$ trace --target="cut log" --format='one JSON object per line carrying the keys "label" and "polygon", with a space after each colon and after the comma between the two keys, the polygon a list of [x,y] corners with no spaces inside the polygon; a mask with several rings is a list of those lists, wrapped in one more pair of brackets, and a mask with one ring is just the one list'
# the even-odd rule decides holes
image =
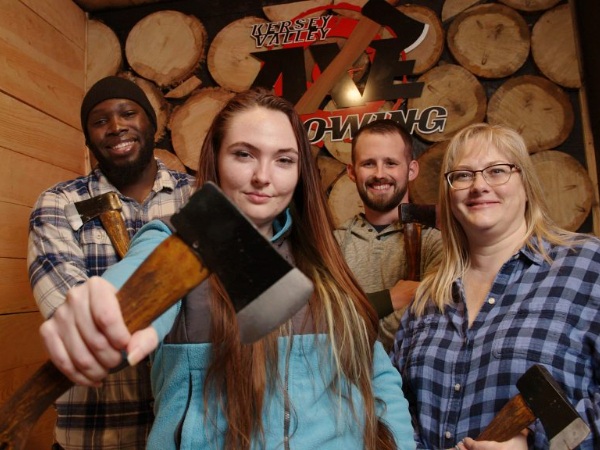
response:
{"label": "cut log", "polygon": [[539,152],[531,156],[537,174],[541,182],[550,217],[559,226],[570,231],[577,231],[590,213],[594,196],[592,182],[585,168],[574,158],[569,154],[559,151],[548,151]]}
{"label": "cut log", "polygon": [[174,151],[184,165],[192,170],[197,172],[201,147],[213,119],[234,94],[221,88],[204,88],[186,100],[184,104],[174,109],[170,119],[171,139]]}
{"label": "cut log", "polygon": [[165,149],[155,148],[154,153],[155,158],[159,159],[170,169],[181,172],[185,173],[186,169],[184,165],[178,157],[174,153],[169,151]]}
{"label": "cut log", "polygon": [[347,220],[355,215],[364,211],[364,207],[356,188],[355,183],[349,178],[347,174],[342,174],[335,182],[332,186],[329,194],[328,201],[335,227],[337,228]]}
{"label": "cut log", "polygon": [[442,22],[446,22],[453,18],[473,5],[478,4],[482,2],[482,0],[445,0],[442,7],[441,18]]}
{"label": "cut log", "polygon": [[509,6],[518,10],[531,12],[532,11],[538,11],[547,9],[551,8],[560,2],[562,0],[498,0],[501,2]]}
{"label": "cut log", "polygon": [[136,77],[132,72],[125,72],[119,75],[128,79],[135,83],[143,90],[151,104],[156,114],[157,122],[157,127],[155,135],[155,142],[159,141],[164,137],[171,110],[170,105],[166,100],[162,92],[157,85],[150,81],[140,77]]}
{"label": "cut log", "polygon": [[261,68],[261,62],[251,54],[259,51],[263,51],[267,49],[256,47],[256,43],[252,35],[252,25],[264,24],[268,22],[264,19],[252,16],[248,16],[241,19],[234,21],[219,31],[211,43],[207,58],[207,66],[212,77],[221,87],[236,92],[240,92],[250,88]]}
{"label": "cut log", "polygon": [[204,59],[207,39],[207,33],[202,23],[197,17],[170,10],[156,12],[147,16],[135,24],[127,37],[125,49],[128,63],[135,72],[145,78],[152,80],[161,87],[168,87],[173,86],[188,78]]}
{"label": "cut log", "polygon": [[[343,164],[351,164],[351,154],[352,140],[349,134],[344,136],[343,140],[332,141],[330,132],[323,137],[323,144],[330,154]],[[378,108],[376,112],[385,112],[390,111],[393,106],[393,102],[384,102],[380,108]],[[330,100],[323,109],[323,111],[335,111],[338,109],[333,100]]]}
{"label": "cut log", "polygon": [[543,14],[533,27],[531,38],[531,47],[533,59],[542,73],[551,80],[560,85],[567,88],[581,88],[580,70],[578,61],[573,21],[569,4],[563,4]]}
{"label": "cut log", "polygon": [[527,144],[530,153],[555,148],[564,142],[570,134],[574,124],[574,112],[568,96],[560,87],[545,78],[531,75],[525,75],[520,77],[511,78],[496,90],[490,99],[487,114],[488,122],[494,124],[502,124],[513,128],[521,134]]}
{"label": "cut log", "polygon": [[528,25],[520,14],[511,8],[500,4],[484,4],[470,8],[459,15],[453,20],[448,29],[447,40],[449,50],[459,63],[475,75],[486,78],[501,78],[514,74],[525,62],[529,54],[530,42],[530,35]]}
{"label": "cut log", "polygon": [[86,85],[88,88],[104,77],[117,74],[121,67],[122,63],[122,50],[118,38],[112,29],[103,23],[97,20],[87,20],[87,31],[86,54],[87,61],[86,68]]}
{"label": "cut log", "polygon": [[[332,0],[304,0],[286,4],[278,4],[266,6],[263,6],[263,12],[268,19],[273,22],[286,21],[291,20],[306,12],[315,8],[324,7],[332,4]],[[323,15],[328,12],[325,8],[310,14],[304,15],[301,17],[315,17]]]}
{"label": "cut log", "polygon": [[415,48],[406,54],[407,60],[415,60],[415,65],[412,73],[417,75],[425,72],[437,64],[442,54],[444,47],[444,31],[441,22],[434,11],[428,7],[416,5],[404,5],[396,7],[405,15],[422,23],[428,24],[429,26],[425,39]]}
{"label": "cut log", "polygon": [[439,204],[439,186],[441,169],[443,160],[449,141],[447,140],[432,145],[417,158],[419,165],[419,175],[413,180],[409,182],[409,195],[412,202],[422,204]]}
{"label": "cut log", "polygon": [[182,99],[188,96],[195,90],[201,86],[202,82],[197,76],[192,75],[188,79],[184,81],[176,87],[172,89],[166,94],[165,93],[165,98],[172,99]]}
{"label": "cut log", "polygon": [[431,142],[437,142],[445,140],[457,131],[470,124],[483,121],[486,112],[487,98],[483,87],[474,75],[460,66],[452,64],[446,64],[435,67],[419,77],[417,81],[425,83],[421,97],[408,99],[408,108],[422,110],[433,105],[444,107],[447,111],[446,123],[443,130],[429,133],[418,130],[414,131],[425,140]]}
{"label": "cut log", "polygon": [[331,157],[322,152],[316,156],[316,161],[319,172],[323,192],[328,193],[335,182],[342,174],[346,173],[346,165]]}

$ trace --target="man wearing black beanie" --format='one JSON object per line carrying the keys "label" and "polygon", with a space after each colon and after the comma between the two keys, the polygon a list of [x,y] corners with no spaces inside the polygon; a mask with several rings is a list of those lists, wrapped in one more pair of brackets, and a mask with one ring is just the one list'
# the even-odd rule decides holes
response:
{"label": "man wearing black beanie", "polygon": [[[186,203],[195,188],[194,179],[190,175],[170,170],[160,161],[154,158],[154,137],[157,126],[155,111],[142,89],[133,82],[115,75],[101,79],[86,92],[81,107],[81,124],[86,144],[98,162],[97,166],[86,176],[59,183],[41,194],[31,214],[28,255],[29,276],[36,302],[45,318],[50,317],[63,302],[68,289],[95,275],[100,275],[119,258],[98,217],[83,223],[78,215],[68,214],[73,204],[112,191],[117,193],[122,205],[122,213],[130,238],[148,221],[170,216]],[[110,375],[101,388],[93,389],[74,386],[56,401],[57,417],[54,448],[69,450],[144,450],[153,417],[148,364],[139,364]]]}

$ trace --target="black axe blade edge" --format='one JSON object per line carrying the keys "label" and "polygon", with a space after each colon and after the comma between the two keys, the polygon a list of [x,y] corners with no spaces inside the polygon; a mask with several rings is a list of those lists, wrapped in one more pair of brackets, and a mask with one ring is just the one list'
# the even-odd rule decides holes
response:
{"label": "black axe blade edge", "polygon": [[400,218],[402,223],[419,223],[431,228],[435,228],[437,215],[435,204],[425,204],[403,203],[399,205],[400,213]]}
{"label": "black axe blade edge", "polygon": [[591,433],[589,428],[572,405],[562,389],[546,368],[539,364],[535,364],[522,375],[517,382],[517,387],[530,409],[542,424],[550,443],[550,450],[561,450],[574,449]]}
{"label": "black axe blade edge", "polygon": [[306,304],[313,291],[313,284],[303,273],[288,262],[213,182],[207,182],[194,194],[183,208],[171,218],[171,222],[180,238],[192,248],[211,271],[215,273],[223,284],[232,302],[237,315],[241,341],[245,343],[251,343],[261,338],[288,320]]}

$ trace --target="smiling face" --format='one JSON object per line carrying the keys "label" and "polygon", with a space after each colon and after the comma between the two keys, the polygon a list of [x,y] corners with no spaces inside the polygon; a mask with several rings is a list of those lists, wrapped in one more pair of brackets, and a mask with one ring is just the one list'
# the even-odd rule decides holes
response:
{"label": "smiling face", "polygon": [[299,178],[299,160],[298,145],[289,119],[284,113],[260,107],[255,107],[235,115],[229,122],[218,153],[217,169],[219,176],[219,184],[224,193],[240,208],[265,236],[270,237],[272,233],[272,222],[290,203]]}
{"label": "smiling face", "polygon": [[[480,173],[476,174],[473,185],[469,188],[460,190],[449,189],[450,204],[452,213],[465,232],[470,243],[476,242],[480,239],[487,244],[507,239],[518,243],[524,238],[526,227],[525,210],[527,203],[527,199],[521,176],[518,171],[513,171],[508,182],[497,186],[489,186]],[[480,170],[494,164],[505,163],[514,163],[509,158],[490,143],[483,144],[476,139],[467,142],[463,150],[450,170],[464,169],[473,170]]]}
{"label": "smiling face", "polygon": [[103,172],[112,183],[118,186],[137,180],[153,159],[154,141],[154,130],[143,108],[135,102],[125,99],[108,99],[95,106],[88,115],[87,128],[89,139],[88,145]]}
{"label": "smiling face", "polygon": [[406,150],[406,146],[401,136],[396,133],[375,133],[367,132],[360,135],[354,149],[354,163],[348,166],[348,175],[356,184],[358,192],[364,204],[367,219],[371,221],[373,216],[379,216],[383,213],[396,212],[399,204],[408,201],[408,182],[416,177],[418,173],[418,163],[412,159]]}

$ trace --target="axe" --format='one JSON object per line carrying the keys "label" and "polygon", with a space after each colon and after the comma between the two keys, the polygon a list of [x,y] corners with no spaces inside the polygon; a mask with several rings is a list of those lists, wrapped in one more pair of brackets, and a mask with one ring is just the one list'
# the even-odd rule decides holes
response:
{"label": "axe", "polygon": [[404,237],[405,249],[408,265],[407,280],[420,281],[421,251],[421,234],[423,225],[433,228],[437,226],[437,219],[436,205],[407,203],[403,203],[399,205],[400,219],[404,226]]}
{"label": "axe", "polygon": [[571,404],[558,384],[543,365],[536,364],[526,371],[519,379],[516,384],[520,393],[510,399],[476,440],[489,440],[499,442],[503,442],[515,436],[522,430],[530,425],[538,418],[541,422],[548,438],[550,450],[568,450],[576,448],[587,436],[591,431]]}
{"label": "axe", "polygon": [[[244,216],[213,183],[206,183],[171,220],[176,232],[160,244],[130,277],[117,293],[125,323],[132,332],[149,326],[153,320],[205,279],[212,271],[220,278],[232,301],[236,313],[242,342],[252,342],[262,337],[293,316],[307,301],[313,291],[313,285],[309,279],[284,259],[264,236]],[[22,450],[33,426],[46,409],[73,384],[49,360],[0,407],[0,450]]]}
{"label": "axe", "polygon": [[64,209],[67,219],[74,230],[78,230],[85,223],[99,216],[99,218],[113,245],[120,259],[124,256],[127,251],[129,244],[129,235],[122,216],[120,212],[122,208],[120,200],[116,192],[108,192],[89,199],[66,205]]}

